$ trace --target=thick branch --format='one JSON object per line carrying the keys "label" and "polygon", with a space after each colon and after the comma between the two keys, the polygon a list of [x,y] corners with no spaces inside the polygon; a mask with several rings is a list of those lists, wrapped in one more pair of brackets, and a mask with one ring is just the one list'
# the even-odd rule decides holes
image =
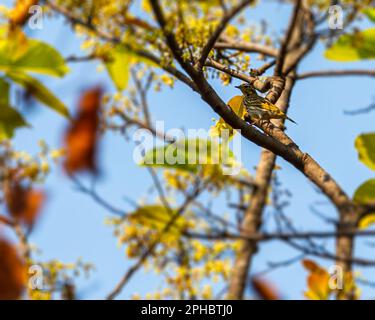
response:
{"label": "thick branch", "polygon": [[234,40],[228,37],[225,37],[223,35],[215,45],[214,47],[217,49],[228,49],[235,50],[252,53],[257,53],[272,57],[276,57],[278,52],[277,49],[273,48],[269,46],[256,43],[251,43],[245,42],[241,40]]}
{"label": "thick branch", "polygon": [[[212,59],[207,59],[206,66],[210,67],[223,72],[232,76],[236,78],[247,82],[251,84],[258,90],[261,92],[265,92],[269,91],[267,95],[268,100],[274,103],[277,101],[281,94],[284,87],[284,80],[279,77],[269,77],[265,79],[267,80],[262,81],[255,77],[250,76],[242,73],[236,70],[230,68]],[[258,71],[262,73],[262,70]]]}
{"label": "thick branch", "polygon": [[[276,155],[268,150],[263,150],[261,154],[261,158],[258,164],[254,182],[257,188],[255,188],[251,197],[249,205],[245,213],[241,226],[241,235],[250,236],[258,232],[261,225],[262,217],[267,198],[272,174],[276,161]],[[251,241],[243,240],[241,243],[240,253],[237,257],[229,285],[228,297],[232,299],[242,299],[246,285],[249,269],[253,256],[257,250],[257,241]],[[282,111],[286,113],[289,105],[289,101],[294,83],[293,78],[288,78],[285,88],[277,104],[277,105]]]}
{"label": "thick branch", "polygon": [[297,22],[297,20],[301,6],[301,0],[297,0],[295,6],[294,5],[294,10],[290,20],[287,32],[285,38],[282,43],[280,50],[278,54],[277,60],[275,68],[275,75],[277,75],[281,76],[283,70],[285,58],[290,41],[292,37],[293,32],[295,31],[295,27]]}

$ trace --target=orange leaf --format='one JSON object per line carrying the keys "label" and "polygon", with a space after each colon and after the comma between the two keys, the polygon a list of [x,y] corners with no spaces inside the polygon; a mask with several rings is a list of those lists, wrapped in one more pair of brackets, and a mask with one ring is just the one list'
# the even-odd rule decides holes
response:
{"label": "orange leaf", "polygon": [[40,212],[45,199],[45,194],[41,191],[37,191],[29,188],[25,188],[20,184],[16,182],[5,185],[5,198],[8,209],[10,214],[17,220],[31,227],[34,223]]}
{"label": "orange leaf", "polygon": [[317,300],[327,300],[332,292],[329,286],[330,275],[328,271],[323,268],[313,261],[306,259],[302,261],[303,266],[310,272],[307,279],[308,290],[305,292],[305,296],[310,299]]}
{"label": "orange leaf", "polygon": [[149,30],[153,30],[153,27],[145,21],[142,20],[138,18],[133,16],[127,15],[125,18],[125,24],[130,25],[138,26],[139,27],[151,31]]}
{"label": "orange leaf", "polygon": [[322,270],[323,270],[320,266],[313,261],[308,259],[304,259],[303,261],[302,259],[302,263],[306,270],[310,271],[311,272],[316,272]]}
{"label": "orange leaf", "polygon": [[13,9],[10,14],[10,22],[12,26],[22,26],[25,24],[29,17],[29,8],[34,5],[38,4],[39,0],[17,0],[15,7]]}
{"label": "orange leaf", "polygon": [[19,299],[23,291],[26,281],[26,272],[25,267],[16,250],[15,247],[0,237],[0,300],[10,300]]}
{"label": "orange leaf", "polygon": [[98,87],[87,91],[82,96],[80,100],[78,114],[76,118],[72,123],[65,136],[66,152],[66,160],[64,164],[65,169],[70,175],[76,172],[88,170],[94,173],[97,171],[96,162],[97,141],[98,137],[99,118],[99,114],[101,103],[102,89]]}
{"label": "orange leaf", "polygon": [[252,283],[252,286],[259,296],[261,298],[264,300],[281,300],[281,299],[274,287],[264,280],[256,277],[255,277],[251,279]]}

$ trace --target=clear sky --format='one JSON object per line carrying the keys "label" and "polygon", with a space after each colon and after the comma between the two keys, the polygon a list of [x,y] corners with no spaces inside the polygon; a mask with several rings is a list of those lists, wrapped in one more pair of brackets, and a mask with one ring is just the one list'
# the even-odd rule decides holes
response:
{"label": "clear sky", "polygon": [[[354,139],[358,134],[374,130],[375,113],[358,116],[347,116],[342,111],[365,107],[374,101],[374,80],[368,78],[345,77],[347,78],[303,80],[297,84],[291,100],[290,115],[299,125],[289,125],[288,133],[302,149],[310,154],[351,194],[359,184],[375,175],[359,162],[354,147]],[[125,256],[124,249],[117,246],[117,240],[113,237],[111,228],[104,225],[104,220],[109,214],[86,196],[74,190],[72,183],[59,168],[55,168],[47,181],[48,200],[43,216],[31,238],[32,242],[38,245],[43,252],[42,259],[57,258],[65,262],[73,262],[79,257],[96,265],[96,270],[88,280],[79,280],[80,289],[79,293],[82,298],[102,298],[109,292],[132,263]],[[136,200],[145,195],[152,182],[146,170],[138,167],[131,159],[134,145],[113,134],[106,134],[102,144],[100,164],[103,172],[97,186],[98,191],[111,203],[126,210],[130,209],[123,196]],[[212,124],[212,118],[217,117],[197,95],[181,84],[177,84],[175,90],[165,89],[162,94],[153,94],[151,98],[154,120],[164,120],[167,128],[209,128]],[[312,203],[321,202],[320,210],[335,218],[335,212],[325,199],[308,180],[283,160],[277,160],[282,169],[278,174],[283,186],[292,192],[291,204],[285,212],[301,230],[322,230],[327,227],[309,210]],[[41,106],[29,114],[29,120],[33,126],[32,130],[25,129],[18,132],[14,143],[17,148],[35,152],[38,147],[38,139],[45,139],[51,147],[60,147],[66,121],[54,113]],[[73,110],[80,92],[83,88],[102,83],[108,88],[113,88],[107,75],[96,71],[97,63],[71,64],[71,73],[62,80],[48,78],[47,85]],[[64,56],[80,53],[80,40],[73,35],[63,20],[45,20],[44,29],[30,32],[30,36],[45,40],[58,48]],[[278,269],[267,275],[267,279],[274,283],[285,298],[302,298],[306,280],[306,271],[297,263],[288,267]],[[249,9],[247,15],[248,22],[264,19],[273,23],[273,30],[286,27],[290,7],[284,4],[273,4],[269,0],[258,9]],[[267,268],[267,262],[277,262],[296,256],[297,252],[278,242],[262,244],[253,266],[254,273]],[[374,67],[374,62],[336,63],[325,60],[323,56],[323,48],[320,44],[304,61],[301,71],[327,69],[362,68]],[[120,297],[129,298],[132,293],[144,294],[155,290],[160,280],[151,274],[143,274],[134,277]],[[251,173],[259,158],[259,148],[248,141],[242,140],[242,160]],[[224,101],[239,93],[234,87],[217,87]],[[374,253],[359,240],[356,250],[356,255],[370,258]],[[370,279],[375,280],[375,276],[370,269],[358,269]],[[363,292],[366,297],[374,297],[373,289],[364,287]],[[331,266],[331,261],[321,261],[324,266]],[[331,240],[325,243],[333,249]]]}

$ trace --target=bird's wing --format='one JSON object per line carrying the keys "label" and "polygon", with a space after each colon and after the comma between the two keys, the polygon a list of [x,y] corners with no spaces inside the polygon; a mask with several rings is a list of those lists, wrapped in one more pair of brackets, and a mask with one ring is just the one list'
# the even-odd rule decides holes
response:
{"label": "bird's wing", "polygon": [[263,101],[263,107],[273,113],[278,114],[283,114],[283,112],[275,105],[268,100],[264,98]]}

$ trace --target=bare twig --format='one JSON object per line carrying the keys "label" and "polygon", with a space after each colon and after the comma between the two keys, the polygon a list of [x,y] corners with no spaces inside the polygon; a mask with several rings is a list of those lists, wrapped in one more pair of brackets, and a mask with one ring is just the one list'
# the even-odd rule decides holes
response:
{"label": "bare twig", "polygon": [[169,221],[160,232],[155,241],[153,241],[149,247],[143,253],[138,260],[125,274],[120,281],[112,291],[107,297],[108,300],[112,300],[116,298],[121,292],[125,286],[132,277],[135,272],[140,268],[150,255],[152,255],[154,251],[160,242],[165,233],[167,233],[174,224],[187,208],[192,201],[198,196],[201,190],[200,188],[196,188],[191,195],[187,197],[182,205],[173,215]]}
{"label": "bare twig", "polygon": [[303,73],[296,76],[296,80],[300,80],[318,77],[330,77],[351,76],[364,76],[375,77],[375,70],[368,70],[354,69],[352,70],[330,70],[312,71]]}
{"label": "bare twig", "polygon": [[355,110],[347,111],[344,110],[344,114],[352,116],[364,114],[366,114],[370,112],[375,110],[375,103],[374,103],[369,106],[364,108],[360,108]]}

